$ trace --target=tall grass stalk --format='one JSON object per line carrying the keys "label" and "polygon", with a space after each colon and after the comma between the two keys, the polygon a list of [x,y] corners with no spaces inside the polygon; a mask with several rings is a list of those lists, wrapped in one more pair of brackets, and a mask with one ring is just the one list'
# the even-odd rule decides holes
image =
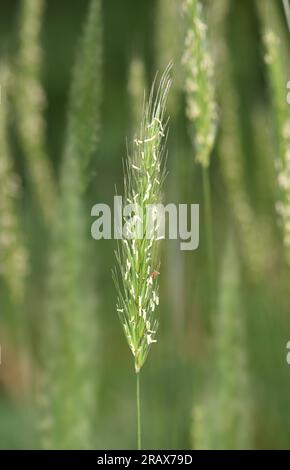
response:
{"label": "tall grass stalk", "polygon": [[[275,9],[272,5],[268,4],[268,12],[261,8],[260,10],[264,24],[264,43],[266,52],[265,57],[265,61],[267,66],[270,86],[272,94],[272,101],[274,117],[274,124],[277,148],[277,155],[275,163],[277,171],[277,177],[279,192],[278,200],[276,204],[276,208],[282,224],[284,243],[287,261],[290,265],[290,106],[287,102],[286,91],[286,86],[288,78],[286,64],[290,64],[283,43],[284,37],[282,33],[282,28],[279,22],[277,13]],[[269,19],[269,13],[271,13],[271,19]]]}
{"label": "tall grass stalk", "polygon": [[225,81],[223,85],[222,97],[223,109],[221,124],[220,158],[221,164],[221,168],[225,186],[230,198],[232,210],[232,216],[239,234],[242,256],[245,261],[248,273],[252,281],[256,281],[265,270],[266,264],[266,259],[265,254],[267,251],[265,247],[267,243],[266,238],[266,232],[261,236],[257,219],[251,205],[248,194],[245,187],[244,176],[245,175],[244,162],[238,115],[239,111],[239,106],[235,90],[231,82]]}
{"label": "tall grass stalk", "polygon": [[193,444],[195,449],[204,450],[223,450],[248,449],[251,445],[251,436],[250,413],[251,406],[250,397],[250,384],[246,357],[245,316],[241,306],[240,280],[238,260],[232,239],[226,248],[226,254],[222,272],[218,309],[214,327],[214,346],[211,352],[210,370],[207,375],[209,379],[203,396],[193,409]]}
{"label": "tall grass stalk", "polygon": [[240,244],[240,250],[251,281],[256,281],[265,270],[267,259],[265,255],[267,243],[267,234],[265,230],[262,237],[260,227],[264,224],[260,219],[257,223],[257,217],[252,207],[248,192],[245,185],[245,158],[243,154],[243,146],[241,132],[239,97],[235,87],[232,63],[227,36],[227,25],[230,0],[220,0],[220,2],[215,2],[210,10],[211,38],[216,64],[215,73],[220,102],[220,128],[221,133],[218,150],[222,176],[230,206],[229,211],[237,233]]}
{"label": "tall grass stalk", "polygon": [[82,174],[81,189],[85,190],[89,182],[88,178],[91,160],[96,150],[99,138],[100,114],[102,91],[101,69],[102,63],[102,52],[103,48],[102,41],[103,30],[101,14],[102,0],[91,0],[89,13],[83,36],[80,43],[74,69],[72,86],[70,96],[70,103],[68,117],[68,127],[64,159],[71,160],[73,154],[75,159],[79,159]]}
{"label": "tall grass stalk", "polygon": [[15,83],[16,90],[15,99],[15,103],[17,111],[17,123],[22,146],[24,153],[28,163],[28,171],[33,191],[43,217],[46,222],[50,222],[54,211],[56,200],[56,187],[50,162],[47,154],[46,145],[46,133],[44,117],[45,101],[45,93],[41,82],[42,66],[41,31],[45,4],[45,0],[22,0],[19,30],[19,53],[17,63]]}
{"label": "tall grass stalk", "polygon": [[20,220],[18,202],[20,190],[20,182],[17,177],[13,167],[13,161],[10,149],[8,131],[9,116],[8,97],[10,91],[11,81],[11,73],[8,66],[2,62],[0,64],[0,81],[1,91],[0,114],[0,275],[5,279],[12,298],[19,306],[23,300],[26,274],[27,274],[27,254],[22,234],[22,230]]}
{"label": "tall grass stalk", "polygon": [[85,190],[87,185],[90,160],[96,149],[100,110],[101,62],[101,19],[100,0],[91,0],[89,11],[75,67],[69,109],[69,120],[64,158],[61,171],[60,196],[56,218],[53,224],[49,283],[48,287],[47,318],[45,332],[44,382],[40,399],[41,418],[39,422],[42,436],[42,448],[94,448],[97,384],[97,344],[96,293],[93,274],[89,267],[92,254],[88,251],[89,212],[85,202]]}
{"label": "tall grass stalk", "polygon": [[[164,142],[166,135],[166,124],[164,120],[165,106],[171,82],[168,67],[161,79],[158,89],[153,85],[149,98],[144,107],[142,120],[138,134],[134,140],[133,153],[129,156],[125,166],[125,197],[126,203],[132,204],[132,219],[126,222],[124,237],[120,242],[116,255],[118,266],[114,271],[113,276],[118,295],[117,310],[127,341],[133,355],[137,384],[137,412],[138,448],[141,449],[140,394],[140,372],[145,362],[152,344],[156,342],[156,334],[158,326],[157,308],[159,304],[158,281],[160,260],[159,253],[159,241],[157,235],[158,228],[156,222],[150,237],[146,237],[148,214],[145,209],[149,204],[155,206],[162,201],[162,186],[165,174],[163,162],[164,152]],[[137,207],[142,211],[140,215]]]}
{"label": "tall grass stalk", "polygon": [[215,143],[217,124],[217,109],[215,99],[214,74],[214,68],[212,59],[209,52],[207,33],[207,26],[204,20],[204,15],[201,2],[198,0],[184,0],[183,6],[187,25],[183,59],[185,78],[186,106],[187,116],[191,127],[190,131],[193,145],[195,149],[195,156],[196,162],[202,166],[203,176],[203,185],[205,213],[205,224],[207,228],[206,239],[207,237],[207,249],[209,265],[209,271],[212,290],[214,289],[214,271],[213,234],[211,228],[212,223],[211,202],[211,195],[209,177],[209,171],[210,157]]}
{"label": "tall grass stalk", "polygon": [[211,192],[208,168],[204,167],[202,168],[203,184],[203,189],[205,209],[205,217],[206,235],[207,245],[209,264],[209,269],[212,291],[214,288],[215,265],[214,258],[213,232],[212,223],[212,219],[211,196]]}

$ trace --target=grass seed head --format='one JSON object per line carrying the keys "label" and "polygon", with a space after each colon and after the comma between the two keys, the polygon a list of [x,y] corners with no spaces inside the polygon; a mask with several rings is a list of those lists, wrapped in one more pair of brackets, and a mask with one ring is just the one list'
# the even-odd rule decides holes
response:
{"label": "grass seed head", "polygon": [[[128,157],[125,169],[125,195],[126,203],[133,201],[141,210],[142,218],[135,214],[134,220],[140,231],[142,236],[138,239],[134,237],[122,240],[116,253],[119,269],[114,271],[114,279],[118,294],[117,310],[124,330],[125,335],[134,358],[136,372],[138,373],[144,364],[151,346],[156,340],[156,334],[158,326],[157,306],[159,305],[158,281],[159,267],[159,259],[157,233],[158,226],[155,223],[151,238],[146,237],[147,217],[146,206],[160,204],[162,197],[162,185],[165,175],[163,162],[164,152],[164,144],[166,137],[165,106],[171,83],[169,76],[170,67],[168,67],[161,79],[158,88],[154,82],[148,101],[144,105],[143,116],[138,135],[134,140],[132,155]],[[139,220],[143,220],[142,226]]]}
{"label": "grass seed head", "polygon": [[182,61],[184,66],[185,76],[186,108],[187,116],[194,130],[194,143],[196,151],[196,161],[206,168],[209,164],[209,160],[216,136],[217,120],[217,112],[215,100],[215,94],[213,77],[214,73],[213,61],[209,52],[207,40],[207,26],[204,21],[202,7],[201,3],[197,0],[185,0],[183,5],[185,16],[187,23],[187,30],[185,40],[184,52]]}

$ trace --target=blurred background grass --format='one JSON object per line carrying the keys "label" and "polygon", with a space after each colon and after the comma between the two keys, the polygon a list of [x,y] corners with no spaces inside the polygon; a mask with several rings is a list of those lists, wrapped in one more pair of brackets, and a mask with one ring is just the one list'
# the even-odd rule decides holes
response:
{"label": "blurred background grass", "polygon": [[[220,282],[228,235],[233,232],[241,270],[238,314],[242,316],[245,328],[244,346],[247,357],[251,404],[245,402],[242,408],[250,417],[251,448],[290,448],[290,369],[286,362],[286,344],[290,337],[290,272],[285,263],[281,236],[274,209],[276,194],[272,152],[267,142],[271,141],[271,122],[268,118],[270,108],[261,36],[262,29],[255,1],[231,1],[224,34],[229,47],[228,66],[233,70],[231,83],[236,92],[239,133],[244,178],[242,182],[252,209],[257,243],[253,250],[262,250],[263,269],[255,279],[250,275],[242,248],[241,233],[221,164],[220,135],[212,158],[211,175],[215,253],[217,260],[217,289],[219,297],[226,286]],[[195,165],[185,117],[184,95],[179,85],[181,65],[175,55],[174,76],[176,83],[173,90],[175,98],[170,105],[170,132],[168,144],[168,177],[166,183],[166,201],[201,203],[200,246],[196,252],[180,252],[174,241],[164,243],[161,287],[160,326],[157,345],[153,348],[142,374],[142,404],[144,447],[149,448],[191,448],[192,409],[203,394],[206,398],[205,386],[215,371],[214,325],[220,302],[214,311],[210,312],[207,272],[201,170]],[[147,83],[151,82],[160,64],[159,38],[162,31],[168,29],[167,38],[175,34],[174,26],[180,18],[171,18],[172,22],[160,23],[158,0],[124,0],[120,2],[105,0],[103,4],[103,88],[99,150],[94,156],[86,207],[88,221],[93,202],[112,203],[116,184],[120,191],[122,184],[122,160],[126,155],[126,137],[131,135],[133,126],[128,83],[131,59],[137,55],[145,62]],[[49,238],[40,221],[30,193],[21,147],[14,133],[14,118],[12,114],[11,136],[15,163],[23,188],[21,204],[27,243],[31,254],[31,262],[25,311],[20,312],[21,322],[20,329],[28,333],[29,341],[22,339],[9,324],[15,309],[6,292],[5,283],[1,281],[0,319],[2,359],[0,370],[0,448],[37,448],[35,400],[32,376],[41,373],[40,347],[44,305],[43,298],[47,267],[45,257]],[[93,241],[87,232],[87,242],[94,254],[88,264],[88,273],[96,266],[95,287],[98,297],[96,312],[98,327],[98,393],[96,397],[95,448],[130,448],[135,446],[135,379],[132,360],[114,309],[116,296],[110,272],[114,264],[114,241]],[[43,82],[47,97],[45,116],[47,124],[47,145],[55,174],[58,178],[64,141],[69,89],[77,44],[87,12],[89,1],[51,0],[47,3],[42,35],[44,59]],[[13,60],[17,47],[18,16],[20,4],[19,0],[2,0],[0,10],[0,54]],[[277,0],[277,8],[284,24],[282,8]],[[224,101],[220,97],[219,104],[222,118]],[[264,240],[269,235],[270,241],[263,252]],[[233,143],[231,150],[233,160],[237,149]],[[213,425],[210,418],[206,424],[209,430]],[[223,33],[215,29],[213,35]]]}

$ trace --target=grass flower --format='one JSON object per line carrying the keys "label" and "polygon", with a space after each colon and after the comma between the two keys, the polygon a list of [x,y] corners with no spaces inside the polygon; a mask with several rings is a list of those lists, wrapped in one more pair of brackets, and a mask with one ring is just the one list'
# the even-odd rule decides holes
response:
{"label": "grass flower", "polygon": [[53,214],[56,202],[56,187],[53,173],[47,153],[46,143],[44,113],[45,103],[45,93],[41,82],[42,62],[42,53],[40,37],[45,4],[44,0],[22,0],[21,8],[19,38],[19,53],[17,63],[16,77],[15,81],[16,89],[15,101],[17,112],[17,123],[23,150],[28,163],[28,169],[31,185],[41,212],[45,221],[49,223]]}
{"label": "grass flower", "polygon": [[193,128],[192,136],[194,145],[196,152],[196,161],[204,167],[208,167],[210,157],[215,141],[217,125],[217,109],[215,100],[214,73],[214,68],[212,59],[209,52],[207,37],[207,26],[204,20],[203,15],[202,6],[199,0],[185,0],[183,5],[187,24],[187,30],[184,49],[183,60],[185,75],[186,108],[188,120]]}
{"label": "grass flower", "polygon": [[[265,61],[267,66],[272,97],[272,102],[274,114],[274,126],[275,132],[277,153],[275,163],[277,172],[278,192],[278,199],[276,205],[276,209],[282,223],[283,237],[287,261],[290,265],[290,107],[287,101],[287,91],[286,87],[288,78],[286,66],[285,64],[289,63],[282,41],[282,28],[278,21],[277,13],[274,7],[269,10],[271,13],[271,26],[269,23],[265,10],[260,8],[261,16],[265,24],[264,39],[265,51]],[[273,7],[268,4],[268,8]]]}
{"label": "grass flower", "polygon": [[88,183],[88,178],[91,160],[96,150],[99,138],[100,114],[102,91],[101,68],[102,70],[102,37],[101,0],[91,0],[90,9],[84,32],[80,42],[73,74],[73,79],[70,94],[70,101],[68,113],[68,125],[65,152],[65,159],[70,160],[73,153],[79,160],[83,177],[80,183],[84,191]]}
{"label": "grass flower", "polygon": [[[161,80],[159,86],[155,94],[155,86],[152,87],[149,99],[145,106],[142,122],[137,136],[134,141],[133,152],[128,158],[125,169],[125,197],[126,203],[132,203],[141,209],[143,224],[138,224],[138,214],[134,215],[135,225],[132,229],[132,237],[123,238],[116,253],[119,270],[114,270],[114,279],[118,295],[117,310],[126,338],[134,359],[135,370],[137,375],[137,397],[139,393],[139,373],[145,362],[152,344],[156,343],[156,336],[158,325],[158,316],[157,311],[159,303],[158,281],[159,271],[159,243],[157,235],[158,228],[156,223],[150,237],[146,237],[147,219],[146,207],[151,204],[154,208],[162,199],[162,184],[165,176],[163,163],[164,151],[164,143],[166,136],[166,124],[164,120],[165,106],[171,82],[168,67]],[[138,443],[141,448],[140,425],[140,419],[138,420],[139,436]],[[133,231],[141,228],[141,238],[134,237],[137,232]]]}
{"label": "grass flower", "polygon": [[97,332],[96,309],[97,303],[93,272],[89,267],[92,254],[88,248],[88,238],[90,217],[86,210],[85,190],[87,186],[90,161],[96,149],[99,120],[100,89],[101,81],[101,32],[101,0],[91,0],[89,11],[76,63],[70,100],[68,131],[64,157],[61,170],[60,194],[56,216],[53,226],[50,259],[50,272],[48,284],[47,314],[45,326],[44,371],[42,390],[39,397],[40,414],[39,425],[41,431],[43,448],[82,449],[95,447],[94,436],[98,371],[97,356]]}
{"label": "grass flower", "polygon": [[190,126],[190,134],[195,152],[195,160],[203,167],[203,184],[204,206],[208,263],[208,268],[211,296],[214,300],[215,282],[215,268],[211,200],[211,189],[208,169],[217,131],[217,108],[215,100],[214,71],[214,65],[209,51],[207,33],[207,26],[204,20],[202,5],[199,0],[184,0],[183,6],[186,22],[186,32],[184,50],[182,61],[184,68],[185,79],[186,111]]}
{"label": "grass flower", "polygon": [[11,79],[9,68],[3,63],[0,63],[0,70],[1,102],[0,105],[0,276],[3,276],[10,290],[13,301],[20,302],[23,300],[24,288],[24,284],[27,272],[27,255],[24,243],[18,210],[17,202],[19,195],[19,181],[14,171],[8,136],[8,124],[9,118],[8,97]]}

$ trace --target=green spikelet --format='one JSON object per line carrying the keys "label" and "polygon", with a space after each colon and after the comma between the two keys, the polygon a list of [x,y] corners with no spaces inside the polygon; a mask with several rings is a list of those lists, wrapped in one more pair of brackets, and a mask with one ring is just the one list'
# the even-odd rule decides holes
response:
{"label": "green spikelet", "polygon": [[[99,119],[99,94],[92,90],[92,86],[100,89],[100,53],[101,49],[100,22],[100,0],[92,0],[80,50],[87,46],[85,56],[79,53],[72,89],[67,144],[61,174],[61,190],[58,211],[52,236],[50,276],[48,290],[47,320],[45,332],[45,342],[44,373],[42,391],[39,398],[41,415],[39,422],[43,448],[85,449],[93,447],[96,403],[97,353],[96,296],[89,261],[89,213],[84,201],[84,192],[90,156],[96,148],[96,125]],[[87,77],[94,77],[94,83],[85,81],[79,70],[86,70]],[[91,132],[87,134],[86,123]],[[95,100],[94,105],[90,103],[90,99]],[[82,154],[86,161],[84,166]]]}
{"label": "green spikelet", "polygon": [[186,111],[190,126],[190,134],[193,146],[195,150],[195,161],[202,166],[203,172],[203,186],[206,235],[208,266],[208,270],[211,302],[214,303],[215,297],[215,261],[212,222],[211,195],[211,190],[209,170],[210,158],[214,145],[216,137],[217,125],[217,109],[215,99],[214,70],[214,65],[210,54],[208,45],[207,26],[204,20],[204,15],[202,5],[199,0],[184,0],[183,6],[186,22],[186,32],[184,50],[182,61],[184,69],[185,79]]}
{"label": "green spikelet", "polygon": [[[162,78],[157,93],[153,87],[148,102],[146,103],[138,135],[134,141],[133,155],[128,159],[125,176],[125,197],[126,203],[136,205],[136,219],[131,228],[128,226],[127,238],[122,239],[116,255],[119,269],[114,272],[114,280],[118,294],[117,311],[128,343],[134,358],[134,362],[136,373],[140,371],[145,362],[152,344],[156,342],[155,336],[158,324],[158,319],[156,311],[159,304],[158,285],[158,276],[152,276],[153,272],[158,271],[159,265],[158,243],[155,225],[152,235],[146,236],[147,220],[146,206],[150,204],[156,208],[157,204],[161,203],[161,190],[164,177],[164,170],[162,163],[164,148],[163,144],[165,133],[164,115],[166,102],[171,82],[169,78],[167,69]],[[143,223],[138,224],[136,220],[142,219]]]}
{"label": "green spikelet", "polygon": [[194,407],[193,414],[193,444],[196,449],[246,449],[251,447],[251,441],[249,380],[247,366],[245,335],[245,318],[240,308],[239,277],[238,262],[232,243],[227,248],[221,283],[219,307],[214,330],[215,341],[208,373],[211,378],[208,384],[209,388],[207,389],[201,402]]}
{"label": "green spikelet", "polygon": [[80,160],[84,177],[83,183],[84,189],[88,182],[86,177],[91,158],[96,148],[98,140],[98,129],[100,121],[101,87],[101,79],[100,74],[102,59],[102,34],[101,11],[101,0],[93,0],[90,5],[90,10],[87,23],[85,28],[78,52],[74,73],[70,97],[70,106],[68,116],[68,125],[67,142],[65,150],[66,158],[70,159],[72,153]]}
{"label": "green spikelet", "polygon": [[211,152],[215,141],[217,124],[217,113],[215,99],[215,91],[213,77],[213,63],[209,51],[207,40],[207,27],[204,21],[201,2],[197,0],[185,0],[183,5],[187,22],[187,31],[184,50],[183,61],[185,76],[185,88],[187,104],[187,116],[193,129],[192,135],[194,144],[196,151],[196,161],[204,167],[208,167]]}
{"label": "green spikelet", "polygon": [[277,173],[277,177],[279,192],[276,208],[282,224],[284,243],[287,261],[290,265],[290,106],[287,102],[286,96],[287,92],[286,86],[288,78],[287,69],[288,60],[284,44],[290,41],[283,37],[281,25],[279,23],[275,6],[271,4],[267,4],[268,8],[268,13],[271,17],[271,22],[267,19],[266,10],[260,7],[261,16],[264,23],[264,43],[266,52],[265,61],[267,66],[269,79],[272,95],[272,101],[274,116],[274,125],[276,136],[276,140],[277,156],[275,162]]}
{"label": "green spikelet", "polygon": [[56,190],[51,167],[46,151],[44,114],[45,100],[45,95],[41,82],[42,60],[42,52],[40,44],[40,38],[45,0],[22,0],[20,20],[19,45],[19,54],[17,64],[15,84],[15,102],[17,113],[17,121],[21,142],[28,166],[28,171],[32,188],[43,217],[46,222],[50,222],[55,206]]}
{"label": "green spikelet", "polygon": [[11,298],[18,303],[23,299],[24,287],[24,283],[27,271],[27,255],[22,235],[17,208],[17,201],[19,194],[19,186],[18,181],[13,169],[12,157],[11,157],[7,133],[8,129],[8,95],[11,78],[9,70],[5,64],[0,63],[0,84],[1,88],[0,117],[0,277],[2,275],[11,291]]}
{"label": "green spikelet", "polygon": [[[128,157],[125,168],[124,183],[126,204],[131,204],[131,216],[125,218],[126,222],[116,254],[117,266],[113,273],[113,277],[117,292],[117,312],[128,344],[133,356],[136,375],[137,429],[137,435],[138,449],[141,450],[142,443],[141,434],[140,377],[140,372],[146,360],[152,345],[157,342],[156,337],[158,325],[159,285],[158,280],[160,259],[159,240],[164,235],[159,233],[160,222],[158,216],[162,195],[162,185],[165,177],[164,158],[164,143],[166,136],[165,109],[168,95],[171,84],[169,73],[171,66],[169,65],[162,76],[157,90],[154,82],[148,100],[144,102],[143,114],[138,133],[134,140],[132,155]],[[150,206],[150,214],[147,212]]]}

